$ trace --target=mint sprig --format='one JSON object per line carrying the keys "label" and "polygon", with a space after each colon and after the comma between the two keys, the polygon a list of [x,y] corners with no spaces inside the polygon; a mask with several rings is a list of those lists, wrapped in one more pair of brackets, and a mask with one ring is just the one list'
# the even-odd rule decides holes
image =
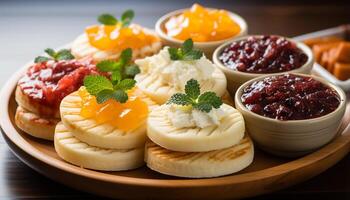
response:
{"label": "mint sprig", "polygon": [[192,39],[187,39],[182,45],[182,47],[178,48],[169,48],[168,51],[170,55],[171,60],[183,60],[185,61],[196,60],[200,59],[203,55],[203,52],[196,50],[193,49],[193,43]]}
{"label": "mint sprig", "polygon": [[186,83],[185,88],[185,94],[181,93],[177,93],[171,96],[172,97],[168,100],[167,104],[173,104],[185,106],[193,106],[191,107],[200,111],[208,113],[214,108],[219,108],[223,103],[220,97],[219,97],[213,92],[209,91],[205,92],[202,94],[200,94],[200,86],[197,80],[193,79],[191,79]]}
{"label": "mint sprig", "polygon": [[84,85],[90,94],[96,96],[96,99],[99,104],[103,103],[109,99],[114,99],[120,103],[124,103],[128,100],[128,96],[126,92],[134,87],[136,83],[133,77],[141,71],[136,64],[131,64],[132,53],[132,49],[128,48],[128,49],[123,50],[118,61],[107,60],[99,62],[96,66],[100,71],[104,72],[108,72],[111,74],[111,78],[109,79],[103,76],[98,75],[94,75],[86,76],[84,80]]}
{"label": "mint sprig", "polygon": [[122,27],[126,27],[130,25],[131,22],[134,17],[134,11],[129,9],[122,13],[121,18],[119,21],[116,17],[115,17],[112,15],[107,13],[103,14],[98,17],[98,22],[105,25],[116,25],[120,20],[120,22]]}
{"label": "mint sprig", "polygon": [[70,50],[66,49],[62,49],[56,52],[56,51],[50,48],[48,48],[44,50],[45,52],[48,56],[39,56],[34,59],[34,62],[37,63],[45,62],[51,60],[57,61],[62,60],[70,60],[74,59],[74,56],[72,55]]}

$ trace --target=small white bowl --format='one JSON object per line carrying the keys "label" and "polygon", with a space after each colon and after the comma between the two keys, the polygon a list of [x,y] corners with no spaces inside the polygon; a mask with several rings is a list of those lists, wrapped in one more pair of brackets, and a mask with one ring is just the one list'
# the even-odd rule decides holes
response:
{"label": "small white bowl", "polygon": [[[233,39],[239,37],[247,35],[248,29],[248,27],[246,21],[240,16],[232,12],[228,11],[227,11],[233,20],[240,26],[241,30],[239,33],[229,38],[223,40],[207,42],[194,42],[194,48],[198,49],[204,52],[208,58],[210,58],[217,47],[224,43]],[[155,28],[156,32],[161,39],[162,39],[162,43],[166,46],[175,47],[180,47],[184,41],[171,37],[166,34],[165,28],[165,24],[171,17],[179,15],[183,13],[184,11],[190,9],[188,8],[184,9],[176,10],[165,15],[158,19],[156,23]],[[211,9],[215,9],[213,8],[208,8]]]}
{"label": "small white bowl", "polygon": [[[314,59],[313,54],[311,50],[308,46],[303,43],[294,41],[293,39],[285,38],[292,42],[297,44],[295,45],[300,49],[307,55],[308,59],[305,64],[300,67],[299,68],[284,72],[272,73],[255,73],[243,72],[226,67],[220,60],[219,58],[223,50],[233,42],[244,40],[249,37],[260,36],[258,35],[249,35],[243,37],[237,38],[233,40],[226,42],[216,49],[213,55],[213,62],[225,73],[227,80],[227,84],[228,90],[232,97],[233,97],[237,89],[245,82],[255,78],[267,75],[274,75],[288,72],[295,73],[310,74],[314,63]],[[279,36],[282,37],[284,36]]]}
{"label": "small white bowl", "polygon": [[242,114],[245,120],[247,131],[257,146],[266,151],[279,156],[291,157],[300,156],[316,150],[331,141],[336,135],[341,124],[345,112],[346,104],[346,96],[342,89],[330,83],[322,78],[310,75],[291,73],[289,73],[301,76],[311,77],[317,80],[335,90],[340,99],[340,103],[337,109],[326,115],[316,118],[301,120],[279,120],[259,115],[247,109],[242,103],[241,98],[244,88],[245,88],[254,82],[261,80],[272,75],[263,76],[253,79],[243,84],[237,91],[235,97],[235,103],[236,107]]}

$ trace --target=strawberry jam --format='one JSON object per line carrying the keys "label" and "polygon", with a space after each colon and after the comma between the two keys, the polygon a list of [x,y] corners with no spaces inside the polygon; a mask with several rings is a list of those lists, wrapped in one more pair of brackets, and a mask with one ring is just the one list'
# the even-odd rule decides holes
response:
{"label": "strawberry jam", "polygon": [[290,74],[282,75],[269,77],[253,83],[244,89],[241,99],[246,108],[253,112],[266,117],[282,120],[299,120],[315,118],[323,116],[337,109],[340,103],[340,98],[337,93],[333,89],[310,77],[306,77]]}
{"label": "strawberry jam", "polygon": [[77,90],[83,84],[83,80],[86,75],[93,74],[97,74],[97,71],[95,65],[91,63],[91,59],[81,60],[82,61],[74,60],[63,60],[55,62],[51,60],[46,62],[36,63],[31,66],[28,70],[26,74],[19,80],[18,85],[24,94],[31,100],[35,103],[45,106],[50,107],[54,110],[58,110],[59,105],[62,99],[67,95]]}
{"label": "strawberry jam", "polygon": [[223,50],[219,58],[220,60],[226,67],[243,72],[256,73],[275,73],[288,71],[299,68],[306,63],[308,58],[306,54],[296,46],[296,44],[282,37],[276,36],[251,36],[244,40],[233,42]]}

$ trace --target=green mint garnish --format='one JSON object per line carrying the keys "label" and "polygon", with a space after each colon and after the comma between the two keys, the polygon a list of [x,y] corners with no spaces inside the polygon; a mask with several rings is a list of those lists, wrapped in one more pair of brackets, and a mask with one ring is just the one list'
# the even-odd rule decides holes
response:
{"label": "green mint garnish", "polygon": [[123,50],[118,61],[107,60],[99,62],[96,66],[100,71],[104,72],[108,72],[111,74],[111,78],[109,79],[103,76],[97,75],[93,75],[87,76],[84,80],[84,85],[89,93],[95,96],[98,103],[103,103],[109,99],[114,99],[120,103],[124,103],[128,100],[128,96],[126,91],[131,89],[135,86],[136,82],[133,78],[137,74],[141,71],[138,66],[132,63],[131,65],[132,51],[129,47],[128,49]]}
{"label": "green mint garnish", "polygon": [[171,60],[183,60],[185,61],[196,60],[200,59],[203,55],[203,52],[196,50],[193,49],[193,43],[192,39],[187,39],[182,45],[182,47],[178,48],[169,48],[168,51],[170,55]]}
{"label": "green mint garnish", "polygon": [[219,108],[223,103],[220,97],[217,96],[216,93],[208,91],[203,93],[204,94],[200,94],[200,86],[197,80],[191,79],[186,83],[185,88],[185,94],[181,93],[177,93],[171,96],[172,97],[168,100],[167,104],[173,104],[185,106],[192,106],[192,108],[196,109],[203,112],[209,112],[214,108]]}
{"label": "green mint garnish", "polygon": [[[105,25],[115,25],[117,24],[119,20],[111,14],[106,13],[101,15],[98,18],[98,22]],[[131,22],[134,17],[134,11],[132,10],[126,10],[122,15],[120,20],[122,27],[126,27],[130,25]]]}
{"label": "green mint garnish", "polygon": [[59,50],[58,52],[50,48],[48,48],[44,50],[45,52],[49,57],[43,56],[39,56],[35,58],[34,62],[36,63],[45,62],[49,60],[53,60],[57,61],[62,60],[70,60],[74,59],[74,56],[72,55],[70,50],[66,49]]}

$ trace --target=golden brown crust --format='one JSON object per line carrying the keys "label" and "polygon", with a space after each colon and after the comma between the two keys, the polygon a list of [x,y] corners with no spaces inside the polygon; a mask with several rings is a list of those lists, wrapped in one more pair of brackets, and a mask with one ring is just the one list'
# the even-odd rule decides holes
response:
{"label": "golden brown crust", "polygon": [[31,112],[25,109],[20,106],[18,106],[16,112],[15,118],[15,122],[18,128],[19,128],[30,135],[35,137],[52,141],[54,137],[54,132],[56,124],[60,121],[57,119],[43,118],[38,115]]}

